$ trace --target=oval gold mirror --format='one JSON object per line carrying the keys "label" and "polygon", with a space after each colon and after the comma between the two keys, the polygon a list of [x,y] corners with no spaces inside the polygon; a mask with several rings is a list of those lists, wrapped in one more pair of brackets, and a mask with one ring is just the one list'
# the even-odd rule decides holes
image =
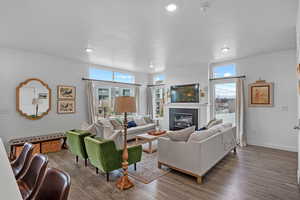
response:
{"label": "oval gold mirror", "polygon": [[17,110],[20,114],[28,119],[32,120],[36,120],[39,119],[48,114],[48,113],[51,109],[51,90],[46,83],[45,83],[39,79],[34,78],[30,79],[29,79],[24,82],[20,83],[16,90],[16,101],[17,99],[16,105]]}

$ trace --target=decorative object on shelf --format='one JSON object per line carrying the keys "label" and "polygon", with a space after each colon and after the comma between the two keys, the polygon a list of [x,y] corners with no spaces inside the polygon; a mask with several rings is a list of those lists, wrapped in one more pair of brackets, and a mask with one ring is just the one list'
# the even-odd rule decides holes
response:
{"label": "decorative object on shelf", "polygon": [[76,109],[75,100],[58,100],[57,103],[57,113],[60,114],[71,114],[76,112]]}
{"label": "decorative object on shelf", "polygon": [[297,67],[297,75],[300,75],[300,64],[298,64]]}
{"label": "decorative object on shelf", "polygon": [[136,111],[136,106],[135,99],[134,97],[124,96],[120,96],[116,98],[115,103],[115,111],[118,113],[124,113],[124,145],[122,157],[123,161],[122,164],[123,172],[123,176],[118,180],[116,185],[119,189],[124,190],[128,189],[134,186],[134,184],[129,180],[128,175],[128,158],[127,139],[127,128],[128,124],[127,119],[127,113],[135,113]]}
{"label": "decorative object on shelf", "polygon": [[74,100],[76,97],[76,87],[72,86],[68,86],[60,85],[58,86],[57,87],[57,98],[60,100],[64,99],[65,100]]}
{"label": "decorative object on shelf", "polygon": [[248,89],[248,103],[249,107],[272,107],[273,105],[273,83],[269,83],[264,80],[257,80],[255,83],[249,84]]}
{"label": "decorative object on shelf", "polygon": [[36,120],[39,119],[48,114],[51,109],[51,90],[48,85],[39,79],[35,78],[31,78],[19,84],[19,85],[16,89],[16,109],[20,114],[28,119],[32,120]]}

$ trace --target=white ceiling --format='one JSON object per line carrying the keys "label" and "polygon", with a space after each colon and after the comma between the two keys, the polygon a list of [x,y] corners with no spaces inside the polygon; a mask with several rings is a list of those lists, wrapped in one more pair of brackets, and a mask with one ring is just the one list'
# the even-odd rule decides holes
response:
{"label": "white ceiling", "polygon": [[[171,67],[242,57],[260,53],[292,48],[296,48],[296,21],[298,0],[211,0],[211,6],[205,16],[200,10],[201,0],[20,0],[1,0],[0,13],[0,46],[23,49],[32,51],[45,53],[118,68],[136,71],[144,71],[151,72],[149,65],[151,61],[160,70]],[[164,8],[170,2],[176,3],[179,7],[175,14],[168,14]],[[221,48],[225,45],[230,47],[230,52],[222,56]],[[84,50],[87,46],[94,49],[93,53],[87,54]]]}

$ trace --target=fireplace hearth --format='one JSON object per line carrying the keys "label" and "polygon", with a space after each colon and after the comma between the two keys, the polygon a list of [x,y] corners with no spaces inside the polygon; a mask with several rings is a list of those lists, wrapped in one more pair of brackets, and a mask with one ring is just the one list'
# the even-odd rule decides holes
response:
{"label": "fireplace hearth", "polygon": [[170,130],[178,130],[182,129],[195,125],[197,130],[198,128],[198,109],[177,108],[170,108],[169,111],[169,126]]}

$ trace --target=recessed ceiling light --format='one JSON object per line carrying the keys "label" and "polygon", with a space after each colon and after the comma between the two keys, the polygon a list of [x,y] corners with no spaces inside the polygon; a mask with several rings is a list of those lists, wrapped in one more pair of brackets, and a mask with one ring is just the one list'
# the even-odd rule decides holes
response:
{"label": "recessed ceiling light", "polygon": [[88,53],[89,53],[93,52],[93,49],[89,48],[87,48],[84,50]]}
{"label": "recessed ceiling light", "polygon": [[221,48],[222,53],[228,53],[230,49],[229,47],[225,47]]}
{"label": "recessed ceiling light", "polygon": [[153,62],[152,64],[151,62],[149,66],[152,70],[154,67]]}
{"label": "recessed ceiling light", "polygon": [[165,7],[168,12],[175,12],[177,9],[177,5],[172,3],[173,4],[170,4]]}

